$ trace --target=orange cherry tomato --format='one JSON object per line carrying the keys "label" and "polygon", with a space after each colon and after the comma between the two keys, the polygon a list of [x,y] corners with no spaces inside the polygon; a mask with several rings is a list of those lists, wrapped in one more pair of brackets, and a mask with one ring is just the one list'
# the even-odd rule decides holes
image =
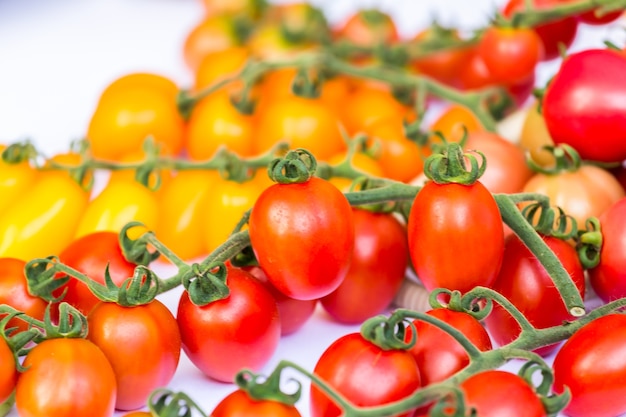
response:
{"label": "orange cherry tomato", "polygon": [[134,72],[123,75],[111,82],[103,91],[99,99],[100,100],[106,99],[107,95],[112,95],[124,90],[138,88],[160,91],[164,94],[175,98],[179,91],[179,87],[174,81],[167,77],[160,74],[144,72]]}
{"label": "orange cherry tomato", "polygon": [[[444,111],[433,123],[429,130],[433,132],[440,132],[449,142],[459,142],[462,138],[465,132],[469,133],[479,131],[484,129],[477,117],[467,108],[463,106],[454,104]],[[430,138],[436,142],[441,140],[434,135]]]}
{"label": "orange cherry tomato", "polygon": [[76,338],[57,338],[43,341],[37,345],[27,354],[23,364],[26,370],[20,374],[15,391],[16,409],[20,416],[40,416],[73,417],[77,416],[108,417],[113,416],[116,397],[116,381],[112,367],[103,352],[94,344],[86,339]]}
{"label": "orange cherry tomato", "polygon": [[351,15],[339,26],[334,30],[334,37],[337,39],[344,39],[359,46],[368,47],[373,47],[379,45],[388,45],[395,42],[399,39],[398,31],[394,21],[391,16],[386,13],[376,9],[370,9],[366,10],[361,10]]}
{"label": "orange cherry tomato", "polygon": [[4,403],[12,394],[15,388],[19,374],[16,365],[15,355],[3,336],[0,341],[0,403]]}
{"label": "orange cherry tomato", "polygon": [[188,124],[188,128],[186,132],[186,147],[189,157],[194,160],[207,160],[212,157],[219,148],[223,147],[243,157],[254,155],[254,121],[253,116],[243,114],[233,106],[227,91],[217,91],[197,103],[193,109]]}
{"label": "orange cherry tomato", "polygon": [[145,140],[151,136],[164,153],[170,155],[177,155],[182,148],[184,127],[184,121],[178,110],[176,96],[159,88],[150,88],[142,87],[140,83],[136,88],[115,88],[102,96],[90,121],[87,132],[87,139],[91,146],[93,157],[110,160],[120,160],[126,155],[141,151]]}
{"label": "orange cherry tomato", "polygon": [[314,50],[320,47],[317,44],[311,41],[292,39],[284,33],[280,25],[269,23],[258,25],[248,39],[246,44],[250,49],[254,57],[263,60],[277,60],[290,58],[301,52]]}
{"label": "orange cherry tomato", "polygon": [[255,141],[256,145],[256,153],[263,153],[268,151],[278,143],[282,141],[287,142],[290,148],[304,148],[311,152],[319,160],[325,160],[336,153],[346,149],[346,145],[339,129],[339,121],[335,113],[319,99],[312,99],[293,96],[270,103],[265,109],[260,109]]}
{"label": "orange cherry tomato", "polygon": [[212,185],[219,181],[219,175],[215,172],[209,172],[202,170],[184,170],[179,172],[162,189],[157,202],[160,211],[155,231],[157,238],[183,260],[189,260],[205,254],[204,235],[197,231],[202,230],[206,215],[203,210],[201,203],[208,193]]}
{"label": "orange cherry tomato", "polygon": [[408,182],[423,171],[423,162],[431,151],[426,147],[421,147],[415,142],[407,138],[404,134],[401,115],[395,115],[378,120],[366,128],[366,132],[372,141],[375,150],[377,147],[376,158],[383,170],[384,176],[391,179],[404,182]]}
{"label": "orange cherry tomato", "polygon": [[210,187],[204,198],[199,204],[204,217],[204,224],[201,231],[205,246],[205,252],[210,253],[226,241],[237,225],[246,211],[250,210],[263,190],[273,184],[261,169],[252,180],[241,183],[221,178],[217,179]]}
{"label": "orange cherry tomato", "polygon": [[366,131],[369,126],[382,119],[393,117],[404,117],[411,120],[413,114],[413,110],[397,101],[390,92],[372,88],[360,88],[349,94],[342,106],[341,121],[350,136],[360,132]]}
{"label": "orange cherry tomato", "polygon": [[[0,259],[0,305],[5,304],[10,306],[22,312],[31,317],[39,320],[43,320],[45,311],[48,303],[41,298],[32,296],[29,292],[24,269],[26,264],[25,260],[5,257]],[[28,329],[29,325],[24,321],[18,318],[13,318],[7,323],[6,328],[16,327],[20,332]],[[3,383],[0,383],[1,388]]]}
{"label": "orange cherry tomato", "polygon": [[265,8],[266,6],[265,1],[251,0],[201,0],[202,4],[203,4],[207,15],[234,14],[246,16],[254,18],[258,17]]}
{"label": "orange cherry tomato", "polygon": [[183,56],[186,64],[191,70],[196,71],[205,56],[210,53],[241,45],[242,40],[238,34],[234,16],[227,14],[221,14],[217,15],[211,15],[206,17],[192,28],[187,35],[184,41],[183,48]]}
{"label": "orange cherry tomato", "polygon": [[[351,157],[350,162],[353,168],[363,173],[363,175],[371,177],[384,177],[383,169],[376,159],[366,153],[360,152],[356,152]],[[349,192],[352,184],[354,180],[341,177],[333,177],[328,180],[343,192]],[[330,158],[327,162],[332,166],[336,166],[345,161],[346,156],[346,152],[341,152]]]}
{"label": "orange cherry tomato", "polygon": [[198,91],[226,78],[236,75],[244,66],[250,55],[249,49],[241,46],[234,46],[222,50],[211,52],[205,55],[201,61],[195,73],[194,89]]}

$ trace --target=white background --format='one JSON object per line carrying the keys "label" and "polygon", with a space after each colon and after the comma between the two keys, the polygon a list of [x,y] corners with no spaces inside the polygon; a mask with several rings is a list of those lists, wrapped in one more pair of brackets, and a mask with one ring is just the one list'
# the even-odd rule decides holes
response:
{"label": "white background", "polygon": [[[182,60],[182,44],[186,35],[202,17],[203,8],[199,0],[0,0],[0,143],[8,143],[29,138],[45,155],[67,150],[70,142],[83,136],[100,93],[105,86],[117,77],[130,72],[149,71],[166,75],[184,87],[190,84],[191,75]],[[484,26],[496,5],[502,5],[504,1],[466,0],[394,0],[378,1],[318,0],[314,2],[325,10],[331,23],[339,23],[356,8],[377,7],[388,12],[394,17],[402,34],[408,37],[426,26],[432,17],[437,17],[442,24],[465,28]],[[340,335],[358,330],[358,326],[343,326],[334,323],[319,310],[300,332],[282,339],[278,350],[265,370],[270,371],[279,359],[289,359],[311,369],[324,349]],[[170,385],[171,390],[184,390],[194,398],[209,412],[221,398],[234,389],[233,385],[212,382],[201,374],[183,355],[178,372]],[[583,26],[573,50],[601,45],[602,39],[611,39],[621,45],[624,41],[624,31],[614,28],[593,29]],[[556,71],[558,62],[541,65],[538,86]],[[162,300],[175,311],[179,289],[162,296]],[[307,389],[298,407],[304,416],[308,415]],[[174,272],[168,267],[162,266],[156,270],[164,277]]]}

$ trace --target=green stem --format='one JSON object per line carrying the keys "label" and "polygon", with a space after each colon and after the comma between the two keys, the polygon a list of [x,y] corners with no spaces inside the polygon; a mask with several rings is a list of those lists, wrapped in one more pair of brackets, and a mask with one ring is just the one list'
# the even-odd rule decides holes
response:
{"label": "green stem", "polygon": [[367,204],[383,203],[392,201],[413,200],[420,189],[420,187],[413,186],[402,183],[389,180],[385,186],[356,192],[348,192],[344,194],[352,206],[366,205]]}
{"label": "green stem", "polygon": [[12,410],[15,403],[15,390],[14,390],[7,400],[6,400],[1,404],[0,405],[0,417],[3,417],[8,415]]}
{"label": "green stem", "polygon": [[626,0],[582,0],[575,2],[563,3],[552,5],[548,8],[539,8],[535,7],[527,10],[521,10],[513,14],[510,19],[515,26],[519,26],[534,27],[546,23],[552,22],[566,17],[575,16],[585,12],[593,10],[599,7],[606,7],[609,9],[615,9],[626,8]]}
{"label": "green stem", "polygon": [[579,317],[585,314],[585,308],[583,300],[579,292],[568,273],[559,259],[540,237],[533,227],[529,224],[511,198],[505,194],[496,194],[494,197],[499,207],[503,220],[526,245],[533,254],[550,273],[550,275],[563,300],[564,304],[571,315],[575,317]]}
{"label": "green stem", "polygon": [[531,331],[536,329],[519,310],[519,309],[506,298],[499,293],[489,288],[483,287],[475,287],[463,296],[465,298],[484,298],[494,300],[511,315],[520,326],[523,331]]}

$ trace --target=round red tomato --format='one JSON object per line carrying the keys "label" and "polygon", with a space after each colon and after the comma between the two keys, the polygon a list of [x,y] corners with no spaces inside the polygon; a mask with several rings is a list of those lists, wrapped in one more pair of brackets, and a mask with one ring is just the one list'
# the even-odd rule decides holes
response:
{"label": "round red tomato", "polygon": [[220,401],[210,415],[213,417],[259,417],[263,416],[272,417],[300,417],[301,415],[294,405],[288,405],[272,400],[256,400],[252,398],[244,391],[240,389],[231,393]]}
{"label": "round red tomato", "polygon": [[307,182],[288,184],[274,184],[262,192],[251,211],[249,222],[250,239],[256,258],[271,282],[278,290],[291,297],[298,299],[316,299],[324,296],[335,290],[341,283],[347,274],[354,246],[354,224],[351,206],[345,196],[333,185],[327,181],[313,176]]}
{"label": "round red tomato", "polygon": [[566,386],[570,389],[572,398],[564,410],[565,415],[572,417],[610,417],[620,415],[626,412],[626,386],[623,382],[626,378],[626,316],[622,314],[610,314],[594,320],[581,328],[570,337],[556,354],[553,364],[554,376],[553,390],[557,393],[563,392]]}
{"label": "round red tomato", "polygon": [[532,386],[521,377],[515,374],[499,370],[489,370],[475,374],[461,383],[460,387],[464,394],[467,406],[475,408],[476,414],[481,417],[547,417],[547,412]]}
{"label": "round red tomato", "polygon": [[[419,370],[412,355],[407,350],[385,350],[363,338],[360,333],[352,333],[341,337],[331,344],[320,357],[314,369],[314,373],[325,381],[334,389],[357,406],[370,406],[381,405],[402,399],[412,394],[421,386]],[[333,417],[342,415],[340,408],[335,404],[321,391],[313,385],[311,389],[310,407],[312,417]],[[412,416],[412,411],[400,415],[404,417]]]}
{"label": "round red tomato", "polygon": [[234,382],[236,375],[243,367],[255,371],[262,367],[271,357],[276,349],[280,338],[280,324],[278,308],[272,295],[263,285],[248,273],[238,268],[227,267],[227,285],[230,291],[227,297],[202,306],[193,304],[187,291],[182,292],[178,307],[177,320],[181,335],[183,349],[193,364],[206,375],[216,380],[230,383]]}
{"label": "round red tomato", "polygon": [[4,337],[0,337],[0,404],[4,403],[10,396],[13,392],[15,388],[19,374],[17,370],[15,356],[9,345]]}
{"label": "round red tomato", "polygon": [[[42,298],[32,296],[29,292],[27,281],[24,270],[26,263],[25,261],[13,258],[0,258],[0,305],[5,304],[29,316],[38,320],[43,320],[47,304]],[[28,329],[29,325],[24,321],[17,318],[13,318],[7,323],[6,328],[16,327],[18,331],[24,331]]]}
{"label": "round red tomato", "polygon": [[417,275],[429,291],[439,287],[466,292],[477,286],[491,286],[496,279],[501,265],[504,249],[504,229],[499,209],[491,193],[478,181],[471,185],[464,185],[453,183],[443,185],[429,180],[417,194],[413,202],[408,221],[408,238],[410,254]]}
{"label": "round red tomato", "polygon": [[[504,257],[501,269],[493,288],[517,307],[533,326],[540,329],[559,325],[565,321],[575,319],[564,305],[561,296],[546,269],[529,250],[519,237],[512,235],[507,239],[504,252]],[[585,289],[584,269],[581,264],[576,250],[570,243],[555,237],[541,235],[542,239],[562,263],[582,297],[584,297]],[[495,342],[499,345],[504,345],[514,340],[518,337],[521,330],[514,318],[498,304],[494,303],[493,311],[486,317],[486,324]],[[538,354],[546,355],[554,351],[557,345],[549,345],[536,350]]]}
{"label": "round red tomato", "polygon": [[408,261],[408,246],[405,227],[392,214],[378,213],[367,210],[354,208],[353,213],[355,228],[355,242],[353,255],[349,270],[345,278],[338,288],[320,300],[321,305],[336,321],[347,323],[360,323],[369,318],[384,311],[392,302],[403,281]]}
{"label": "round red tomato", "polygon": [[555,144],[565,143],[573,147],[580,155],[582,159],[605,162],[621,162],[626,159],[626,143],[623,139],[626,135],[626,120],[623,116],[626,111],[626,86],[623,81],[623,75],[626,70],[626,59],[617,52],[606,49],[591,49],[572,54],[565,58],[560,68],[548,86],[544,95],[542,109],[548,130]]}
{"label": "round red tomato", "polygon": [[[60,253],[59,258],[60,262],[86,275],[93,280],[104,285],[105,281],[105,272],[107,265],[112,281],[119,287],[125,280],[133,276],[136,265],[126,260],[119,244],[117,232],[104,231],[91,233],[75,240]],[[89,289],[85,283],[71,277],[66,286],[61,288],[67,291],[64,301],[74,306],[84,314],[88,315],[92,308],[100,301]]]}
{"label": "round red tomato", "polygon": [[19,415],[25,417],[47,416],[64,417],[86,416],[101,417],[113,416],[116,398],[116,381],[114,372],[104,353],[94,344],[86,339],[76,338],[58,338],[46,340],[37,345],[27,354],[23,364],[26,370],[20,374],[15,391],[16,409]]}
{"label": "round red tomato", "polygon": [[88,338],[101,349],[109,360],[115,373],[117,384],[116,410],[133,410],[146,405],[149,396],[155,389],[169,384],[178,366],[181,348],[180,334],[176,320],[167,307],[156,299],[148,304],[131,307],[124,307],[114,303],[103,302],[96,305],[88,316],[89,331]]}
{"label": "round red tomato", "polygon": [[[442,381],[451,376],[469,364],[469,357],[463,347],[451,336],[436,326],[418,319],[413,321],[417,334],[416,344],[409,350],[415,359],[419,369],[423,386]],[[476,347],[482,351],[490,350],[492,346],[489,335],[481,323],[475,318],[469,314],[455,311],[444,308],[429,310],[426,314],[441,320],[462,332]],[[413,334],[412,328],[407,327],[406,340],[410,340]]]}
{"label": "round red tomato", "polygon": [[626,297],[626,229],[625,225],[626,213],[626,198],[622,198],[607,209],[600,217],[600,223],[602,235],[602,245],[600,253],[600,261],[597,266],[589,270],[589,281],[591,286],[596,293],[605,303],[619,298]]}

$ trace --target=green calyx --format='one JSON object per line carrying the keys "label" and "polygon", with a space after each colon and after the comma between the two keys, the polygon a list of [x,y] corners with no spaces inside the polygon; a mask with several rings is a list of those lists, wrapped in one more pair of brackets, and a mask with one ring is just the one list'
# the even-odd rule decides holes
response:
{"label": "green calyx", "polygon": [[[407,342],[405,341],[406,325],[403,318],[399,318],[395,315],[388,317],[380,315],[371,318],[367,320],[362,324],[360,332],[362,337],[380,348],[384,350],[406,350],[411,348],[416,342],[416,332],[413,327],[412,338]],[[414,326],[411,322],[410,326]]]}
{"label": "green calyx", "polygon": [[[482,176],[486,169],[486,161],[485,157],[481,152],[477,151],[470,153],[465,153],[462,148],[461,144],[454,142],[446,144],[445,148],[439,153],[433,154],[426,159],[424,167],[424,174],[430,179],[439,184],[446,184],[453,183],[467,185],[472,185]],[[481,159],[480,164],[475,154],[479,155]],[[469,162],[469,167],[466,166]]]}
{"label": "green calyx", "polygon": [[268,170],[268,174],[271,180],[280,184],[285,184],[302,183],[306,182],[314,175],[317,168],[317,162],[312,153],[304,149],[289,150],[283,158],[275,158],[269,165]]}
{"label": "green calyx", "polygon": [[298,381],[294,379],[290,380],[296,384],[296,391],[290,394],[281,391],[281,373],[283,368],[278,367],[266,378],[256,374],[248,370],[242,370],[236,375],[235,382],[239,388],[246,392],[250,398],[259,401],[275,401],[290,406],[295,405],[300,398],[302,389],[302,384]]}

